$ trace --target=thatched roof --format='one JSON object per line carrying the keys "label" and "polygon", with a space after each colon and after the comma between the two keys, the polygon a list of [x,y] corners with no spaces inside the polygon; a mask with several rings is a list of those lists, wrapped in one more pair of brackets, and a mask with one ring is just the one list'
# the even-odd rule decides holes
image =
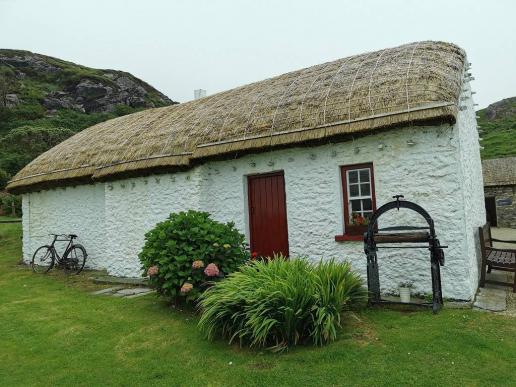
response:
{"label": "thatched roof", "polygon": [[484,186],[493,186],[516,185],[516,157],[505,157],[507,158],[490,159],[482,161],[483,176],[484,182]]}
{"label": "thatched roof", "polygon": [[178,105],[147,110],[101,123],[84,130],[38,157],[15,176],[8,186],[9,191],[20,192],[45,187],[103,179],[114,179],[126,176],[186,167],[204,158],[246,152],[267,150],[274,147],[339,138],[394,125],[402,125],[429,120],[454,123],[462,84],[465,59],[465,52],[454,44],[425,41],[349,57],[303,69]]}

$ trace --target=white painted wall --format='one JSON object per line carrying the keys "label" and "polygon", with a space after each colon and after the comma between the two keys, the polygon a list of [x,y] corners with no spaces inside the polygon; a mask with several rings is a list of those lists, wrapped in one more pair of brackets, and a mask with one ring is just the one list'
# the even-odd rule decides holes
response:
{"label": "white painted wall", "polygon": [[462,176],[464,212],[465,220],[463,226],[466,237],[465,244],[465,260],[470,260],[468,266],[470,268],[469,273],[470,292],[474,294],[478,286],[479,272],[481,256],[478,234],[478,228],[486,223],[486,216],[484,196],[482,166],[479,148],[479,137],[477,129],[476,114],[474,108],[470,85],[467,82],[464,86],[463,96],[467,98],[462,104],[467,107],[467,110],[460,111],[457,124],[459,133],[459,142],[460,150],[459,155],[461,175]]}
{"label": "white painted wall", "polygon": [[106,184],[106,240],[108,241],[107,262],[106,268],[110,274],[129,277],[140,275],[140,263],[137,256],[144,244],[144,234],[151,229],[158,223],[166,219],[171,212],[198,208],[199,192],[199,170],[193,170],[186,173],[169,174],[124,180]]}
{"label": "white painted wall", "polygon": [[[26,259],[36,247],[46,241],[48,237],[38,237],[50,230],[78,233],[92,258],[95,267],[105,267],[112,275],[135,276],[140,275],[140,265],[137,256],[144,242],[144,234],[171,212],[192,209],[208,211],[219,221],[234,221],[237,227],[248,236],[246,175],[282,170],[285,174],[290,255],[304,255],[314,259],[334,257],[352,262],[354,268],[365,277],[366,263],[362,242],[336,242],[334,236],[343,233],[343,208],[339,166],[343,165],[370,162],[374,162],[377,207],[389,201],[392,196],[399,193],[424,207],[434,219],[438,236],[442,244],[451,246],[446,252],[446,265],[442,269],[444,297],[471,300],[477,285],[476,251],[473,230],[485,220],[480,163],[472,105],[461,113],[456,126],[401,128],[347,142],[308,148],[295,148],[252,155],[225,161],[210,162],[186,172],[121,180],[109,183],[46,191],[24,195],[24,252]],[[395,292],[399,281],[414,280],[418,292],[431,292],[429,256],[426,251],[399,250],[379,253],[382,292]],[[415,221],[424,222],[404,210],[382,219],[381,227]],[[410,147],[407,143],[409,139],[416,144]]]}
{"label": "white painted wall", "polygon": [[[99,184],[93,185],[83,185],[75,187],[59,188],[27,194],[23,195],[22,209],[23,213],[22,225],[23,229],[23,255],[26,262],[30,261],[35,250],[42,245],[49,244],[52,240],[48,233],[76,233],[79,237],[75,242],[84,245],[88,253],[87,266],[93,268],[101,268],[107,265],[105,250],[104,184]],[[57,242],[56,247],[59,253],[64,252],[67,242]]]}

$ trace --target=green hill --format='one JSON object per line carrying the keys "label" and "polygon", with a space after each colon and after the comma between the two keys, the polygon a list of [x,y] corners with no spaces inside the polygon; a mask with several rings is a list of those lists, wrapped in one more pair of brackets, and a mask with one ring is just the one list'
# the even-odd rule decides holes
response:
{"label": "green hill", "polygon": [[99,122],[147,108],[164,106],[176,103],[150,85],[128,73],[122,71],[94,69],[51,57],[26,51],[0,49],[0,190],[11,176],[38,155],[77,132]]}
{"label": "green hill", "polygon": [[516,156],[516,96],[496,102],[477,112],[478,117],[478,123],[482,131],[481,136],[484,140],[480,142],[484,148],[481,152],[482,159],[488,159],[512,156]]}

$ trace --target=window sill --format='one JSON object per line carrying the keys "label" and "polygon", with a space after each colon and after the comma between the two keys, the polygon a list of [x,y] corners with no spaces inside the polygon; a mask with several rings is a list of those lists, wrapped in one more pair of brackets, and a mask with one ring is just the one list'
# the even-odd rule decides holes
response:
{"label": "window sill", "polygon": [[335,241],[339,242],[354,241],[363,241],[364,239],[363,235],[348,235],[344,234],[346,235],[336,235],[335,237]]}

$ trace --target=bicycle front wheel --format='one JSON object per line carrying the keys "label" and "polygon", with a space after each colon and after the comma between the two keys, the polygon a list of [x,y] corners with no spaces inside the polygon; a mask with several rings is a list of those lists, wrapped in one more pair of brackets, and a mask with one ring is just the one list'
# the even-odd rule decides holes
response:
{"label": "bicycle front wheel", "polygon": [[81,244],[73,245],[68,254],[63,260],[63,266],[65,274],[79,274],[83,269],[86,261],[87,255],[85,248]]}
{"label": "bicycle front wheel", "polygon": [[38,248],[34,254],[32,258],[31,265],[32,269],[35,273],[44,274],[46,273],[53,267],[55,258],[53,250],[50,246],[46,245]]}

